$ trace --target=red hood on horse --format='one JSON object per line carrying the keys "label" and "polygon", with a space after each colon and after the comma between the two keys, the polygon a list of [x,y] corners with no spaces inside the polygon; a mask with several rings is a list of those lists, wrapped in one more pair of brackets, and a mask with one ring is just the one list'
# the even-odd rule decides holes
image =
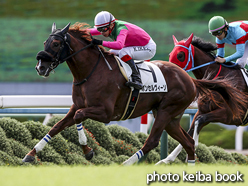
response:
{"label": "red hood on horse", "polygon": [[[216,92],[217,91],[213,91],[211,97],[200,96],[198,99],[198,110],[195,115],[188,133],[192,136],[195,141],[196,147],[198,144],[199,133],[203,127],[207,125],[212,122],[220,122],[224,124],[231,125],[235,125],[240,126],[248,123],[246,114],[248,105],[248,96],[247,98],[248,89],[243,77],[241,70],[239,66],[234,64],[229,65],[227,64],[222,64],[214,62],[215,56],[214,52],[218,47],[209,42],[204,41],[198,37],[193,37],[192,33],[189,38],[179,41],[173,36],[174,44],[175,45],[169,57],[169,61],[176,64],[182,68],[187,71],[192,71],[197,79],[204,79],[206,76],[210,81],[230,79],[229,85],[236,88],[236,93],[244,95],[240,97],[234,94],[230,105],[227,103],[227,99],[222,96],[226,94],[225,90]],[[182,149],[182,146],[179,145],[167,158],[160,162],[167,163],[173,161]],[[238,102],[240,103],[239,107],[235,108],[238,110],[233,110],[232,102]],[[214,98],[216,102],[213,101]]]}

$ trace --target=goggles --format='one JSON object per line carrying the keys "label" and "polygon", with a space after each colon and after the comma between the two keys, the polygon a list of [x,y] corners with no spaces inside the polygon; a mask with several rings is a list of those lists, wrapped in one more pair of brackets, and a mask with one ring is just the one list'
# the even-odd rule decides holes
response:
{"label": "goggles", "polygon": [[222,29],[218,31],[217,31],[210,33],[214,36],[219,36],[225,31]]}
{"label": "goggles", "polygon": [[104,26],[106,27],[100,27],[96,29],[100,32],[107,32],[108,31],[110,27],[108,26]]}

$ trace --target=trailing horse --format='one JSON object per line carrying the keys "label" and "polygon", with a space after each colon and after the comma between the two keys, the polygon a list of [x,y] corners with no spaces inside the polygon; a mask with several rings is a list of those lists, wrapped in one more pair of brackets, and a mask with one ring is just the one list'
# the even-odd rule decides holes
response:
{"label": "trailing horse", "polygon": [[[98,121],[106,123],[119,120],[123,118],[123,114],[126,113],[126,106],[131,94],[132,89],[124,85],[127,80],[120,72],[120,68],[115,56],[111,55],[106,51],[98,46],[94,46],[91,42],[91,36],[87,33],[88,24],[76,23],[69,29],[70,23],[62,29],[57,29],[54,23],[52,27],[52,32],[44,44],[44,51],[40,51],[37,55],[38,62],[36,66],[36,70],[40,76],[48,77],[51,71],[55,69],[59,64],[65,61],[70,69],[73,76],[73,87],[72,94],[73,104],[65,117],[53,126],[46,136],[27,154],[23,160],[25,162],[32,162],[36,153],[43,149],[47,142],[54,136],[66,128],[76,124],[78,129],[79,141],[87,158],[91,159],[93,155],[91,148],[87,146],[87,140],[83,132],[81,122],[89,118]],[[142,148],[122,164],[127,165],[132,164],[158,145],[163,130],[166,130],[169,135],[180,143],[185,149],[188,155],[188,161],[194,163],[195,157],[194,152],[194,141],[191,136],[184,131],[179,122],[185,110],[198,94],[208,96],[211,89],[221,92],[224,92],[223,96],[234,112],[240,103],[235,98],[236,89],[229,85],[228,79],[210,81],[208,80],[196,80],[190,77],[186,72],[176,65],[165,61],[151,61],[149,64],[159,69],[166,84],[167,91],[153,92],[155,93],[144,92],[137,96],[137,103],[133,106],[134,110],[130,114],[129,118],[134,118],[143,115],[151,110],[156,118],[150,134]]]}
{"label": "trailing horse", "polygon": [[[198,110],[194,117],[190,128],[188,132],[193,138],[195,141],[195,146],[198,146],[199,133],[203,127],[212,122],[218,122],[229,125],[243,126],[248,124],[247,115],[248,99],[247,94],[248,90],[247,85],[242,74],[244,74],[243,69],[240,69],[239,65],[232,63],[222,64],[214,62],[215,56],[214,51],[218,48],[211,43],[203,41],[200,37],[193,37],[192,33],[188,39],[178,42],[176,38],[173,35],[174,44],[174,48],[170,54],[169,61],[176,64],[182,68],[187,71],[192,71],[197,79],[202,79],[205,77],[213,81],[217,79],[221,80],[222,79],[229,78],[230,82],[230,85],[237,88],[237,95],[234,94],[233,100],[239,101],[239,107],[237,110],[233,110],[223,97],[223,93],[213,92],[214,99],[218,102],[217,103],[213,102],[211,97],[198,97]],[[183,148],[180,144],[166,159],[160,161],[160,163],[167,163],[173,161]],[[240,91],[244,96],[239,97]]]}

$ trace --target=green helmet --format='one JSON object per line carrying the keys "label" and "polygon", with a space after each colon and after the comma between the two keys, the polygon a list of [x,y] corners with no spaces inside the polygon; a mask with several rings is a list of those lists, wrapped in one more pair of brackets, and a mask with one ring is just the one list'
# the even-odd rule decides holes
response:
{"label": "green helmet", "polygon": [[229,24],[227,22],[222,16],[215,16],[211,18],[208,25],[209,31],[210,33],[215,32],[222,29]]}

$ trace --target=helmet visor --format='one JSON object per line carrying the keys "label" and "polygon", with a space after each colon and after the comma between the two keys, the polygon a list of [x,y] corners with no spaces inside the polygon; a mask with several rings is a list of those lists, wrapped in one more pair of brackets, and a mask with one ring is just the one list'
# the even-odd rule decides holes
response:
{"label": "helmet visor", "polygon": [[108,31],[110,27],[108,26],[104,26],[106,27],[99,27],[96,29],[100,32],[107,32]]}
{"label": "helmet visor", "polygon": [[214,36],[220,36],[224,31],[224,29],[223,29],[213,32],[210,33]]}

